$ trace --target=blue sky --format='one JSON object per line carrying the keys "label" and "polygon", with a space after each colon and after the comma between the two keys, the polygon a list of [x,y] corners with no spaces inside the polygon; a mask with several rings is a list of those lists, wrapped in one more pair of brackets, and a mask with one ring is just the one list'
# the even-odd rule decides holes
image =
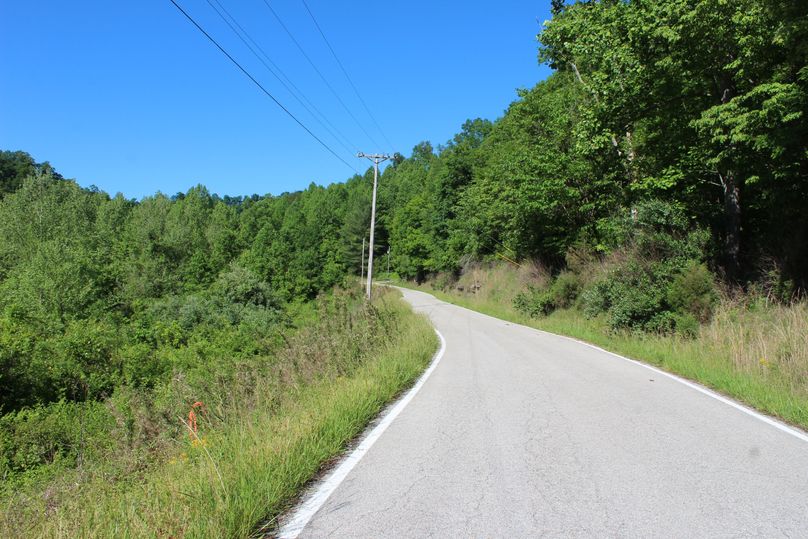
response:
{"label": "blue sky", "polygon": [[[138,198],[161,191],[170,195],[199,183],[220,194],[280,193],[304,188],[311,182],[326,184],[348,178],[354,172],[325,150],[257,88],[176,10],[169,0],[104,1],[0,0],[0,149],[29,151],[38,161],[48,160],[65,176],[110,192]],[[262,0],[218,0],[303,93],[354,146],[366,152],[396,150],[406,155],[423,139],[439,144],[448,140],[468,117],[498,118],[521,87],[531,87],[550,73],[548,67],[538,65],[535,36],[542,20],[549,18],[549,1],[447,2],[421,1],[393,2],[306,0],[393,148],[388,147],[339,69],[300,0],[267,0],[362,126],[382,147],[370,141],[304,58]],[[364,170],[368,164],[352,156],[314,120],[236,37],[205,0],[178,0],[212,35],[305,124],[357,170]]]}

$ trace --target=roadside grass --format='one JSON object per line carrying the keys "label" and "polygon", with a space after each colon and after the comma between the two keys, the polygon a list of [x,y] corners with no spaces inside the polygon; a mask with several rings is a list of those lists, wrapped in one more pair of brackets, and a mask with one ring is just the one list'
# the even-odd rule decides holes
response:
{"label": "roadside grass", "polygon": [[[578,339],[630,358],[650,364],[699,383],[803,429],[808,429],[808,304],[802,302],[787,306],[768,303],[762,298],[725,299],[718,307],[711,321],[701,326],[694,339],[683,336],[611,331],[603,317],[588,319],[576,308],[558,310],[547,316],[531,318],[517,311],[513,304],[524,269],[497,267],[479,270],[477,276],[463,277],[455,286],[437,290],[429,282],[420,286],[410,282],[397,281],[399,285],[428,292],[445,301],[492,316],[545,331]],[[468,282],[476,282],[475,286],[469,287]]]}
{"label": "roadside grass", "polygon": [[[386,335],[332,335],[327,326],[305,333],[291,342],[285,356],[277,358],[276,375],[257,379],[243,406],[235,406],[222,421],[200,422],[198,434],[189,429],[170,461],[123,481],[112,481],[100,474],[71,485],[77,475],[66,480],[57,504],[47,492],[32,497],[22,493],[4,500],[0,528],[2,537],[248,537],[273,529],[279,515],[289,507],[304,486],[331,459],[340,454],[357,434],[396,396],[419,376],[437,348],[437,339],[428,321],[412,312],[394,292],[378,293],[372,309],[380,324],[372,326],[355,317],[348,325],[352,331],[363,333],[381,329]],[[370,350],[357,349],[356,344],[370,344]],[[236,405],[240,394],[234,387]]]}

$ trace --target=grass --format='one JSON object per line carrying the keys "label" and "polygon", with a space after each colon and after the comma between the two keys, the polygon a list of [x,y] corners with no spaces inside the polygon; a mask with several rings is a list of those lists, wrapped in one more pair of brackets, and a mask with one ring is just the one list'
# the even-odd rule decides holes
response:
{"label": "grass", "polygon": [[[99,474],[72,485],[68,482],[51,486],[59,495],[39,491],[35,497],[25,492],[5,499],[0,523],[0,536],[73,537],[245,537],[258,534],[262,528],[271,528],[303,488],[329,460],[341,453],[386,404],[416,379],[428,363],[438,344],[429,322],[413,313],[394,293],[378,294],[373,311],[380,322],[372,328],[355,317],[347,324],[352,330],[334,335],[327,326],[302,334],[278,360],[277,376],[259,379],[249,401],[228,412],[226,419],[208,424],[201,421],[198,435],[189,431],[170,460],[125,480],[113,481]],[[369,354],[355,348],[357,343],[369,343]],[[384,331],[384,335],[370,335],[372,329]]]}
{"label": "grass", "polygon": [[[426,291],[445,301],[505,320],[591,343],[618,354],[650,364],[697,382],[773,416],[804,429],[808,429],[808,306],[805,302],[787,306],[767,303],[763,300],[723,301],[710,322],[701,326],[695,339],[678,336],[610,331],[603,318],[588,319],[577,309],[562,309],[542,318],[530,318],[514,309],[513,298],[523,287],[527,274],[535,271],[528,268],[517,269],[499,265],[464,274],[459,281],[440,290],[428,283],[420,286],[405,281],[397,284]],[[539,269],[536,280],[544,278]]]}

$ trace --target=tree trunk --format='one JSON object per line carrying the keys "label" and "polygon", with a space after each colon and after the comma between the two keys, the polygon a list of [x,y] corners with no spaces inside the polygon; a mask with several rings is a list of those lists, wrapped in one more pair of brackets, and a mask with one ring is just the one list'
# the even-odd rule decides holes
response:
{"label": "tree trunk", "polygon": [[719,175],[723,191],[725,211],[725,249],[727,277],[731,280],[737,280],[740,272],[741,216],[740,191],[734,171],[728,171]]}
{"label": "tree trunk", "polygon": [[[740,185],[743,181],[735,175],[734,165],[730,164],[723,174],[719,171],[719,178],[723,190],[725,226],[725,249],[727,278],[732,281],[736,281],[740,278],[741,218]],[[723,106],[729,103],[737,93],[732,78],[727,72],[716,79],[720,93],[720,101]],[[731,162],[732,157],[735,153],[732,142],[729,147],[723,150],[729,158],[726,162]],[[729,130],[725,126],[724,130],[729,139]],[[731,61],[735,58],[731,56],[727,60]]]}

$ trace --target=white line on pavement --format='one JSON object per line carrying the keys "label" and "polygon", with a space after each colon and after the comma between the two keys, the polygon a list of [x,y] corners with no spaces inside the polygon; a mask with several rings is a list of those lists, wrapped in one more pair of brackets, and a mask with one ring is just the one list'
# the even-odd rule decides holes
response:
{"label": "white line on pavement", "polygon": [[808,442],[808,433],[779,421],[708,388],[679,376],[649,364],[629,358],[576,338],[563,335],[508,321],[467,308],[459,305],[443,302],[444,304],[453,306],[481,316],[517,326],[543,334],[549,335],[577,343],[650,370],[676,381],[709,397],[721,402],[803,441]]}
{"label": "white line on pavement", "polygon": [[323,505],[350,472],[394,420],[415,396],[437,366],[444,354],[446,347],[446,342],[442,334],[435,329],[440,341],[440,347],[429,366],[412,388],[391,407],[386,412],[378,423],[361,441],[357,447],[346,456],[336,468],[332,470],[322,482],[307,497],[298,507],[279,532],[278,537],[282,539],[294,539],[300,534],[313,516]]}
{"label": "white line on pavement", "polygon": [[803,441],[808,442],[808,434],[774,419],[760,413],[746,406],[707,388],[676,375],[651,365],[619,355],[592,344],[573,338],[560,335],[556,335],[567,339],[572,340],[586,346],[650,370],[679,382],[705,395],[721,402],[774,427]]}

